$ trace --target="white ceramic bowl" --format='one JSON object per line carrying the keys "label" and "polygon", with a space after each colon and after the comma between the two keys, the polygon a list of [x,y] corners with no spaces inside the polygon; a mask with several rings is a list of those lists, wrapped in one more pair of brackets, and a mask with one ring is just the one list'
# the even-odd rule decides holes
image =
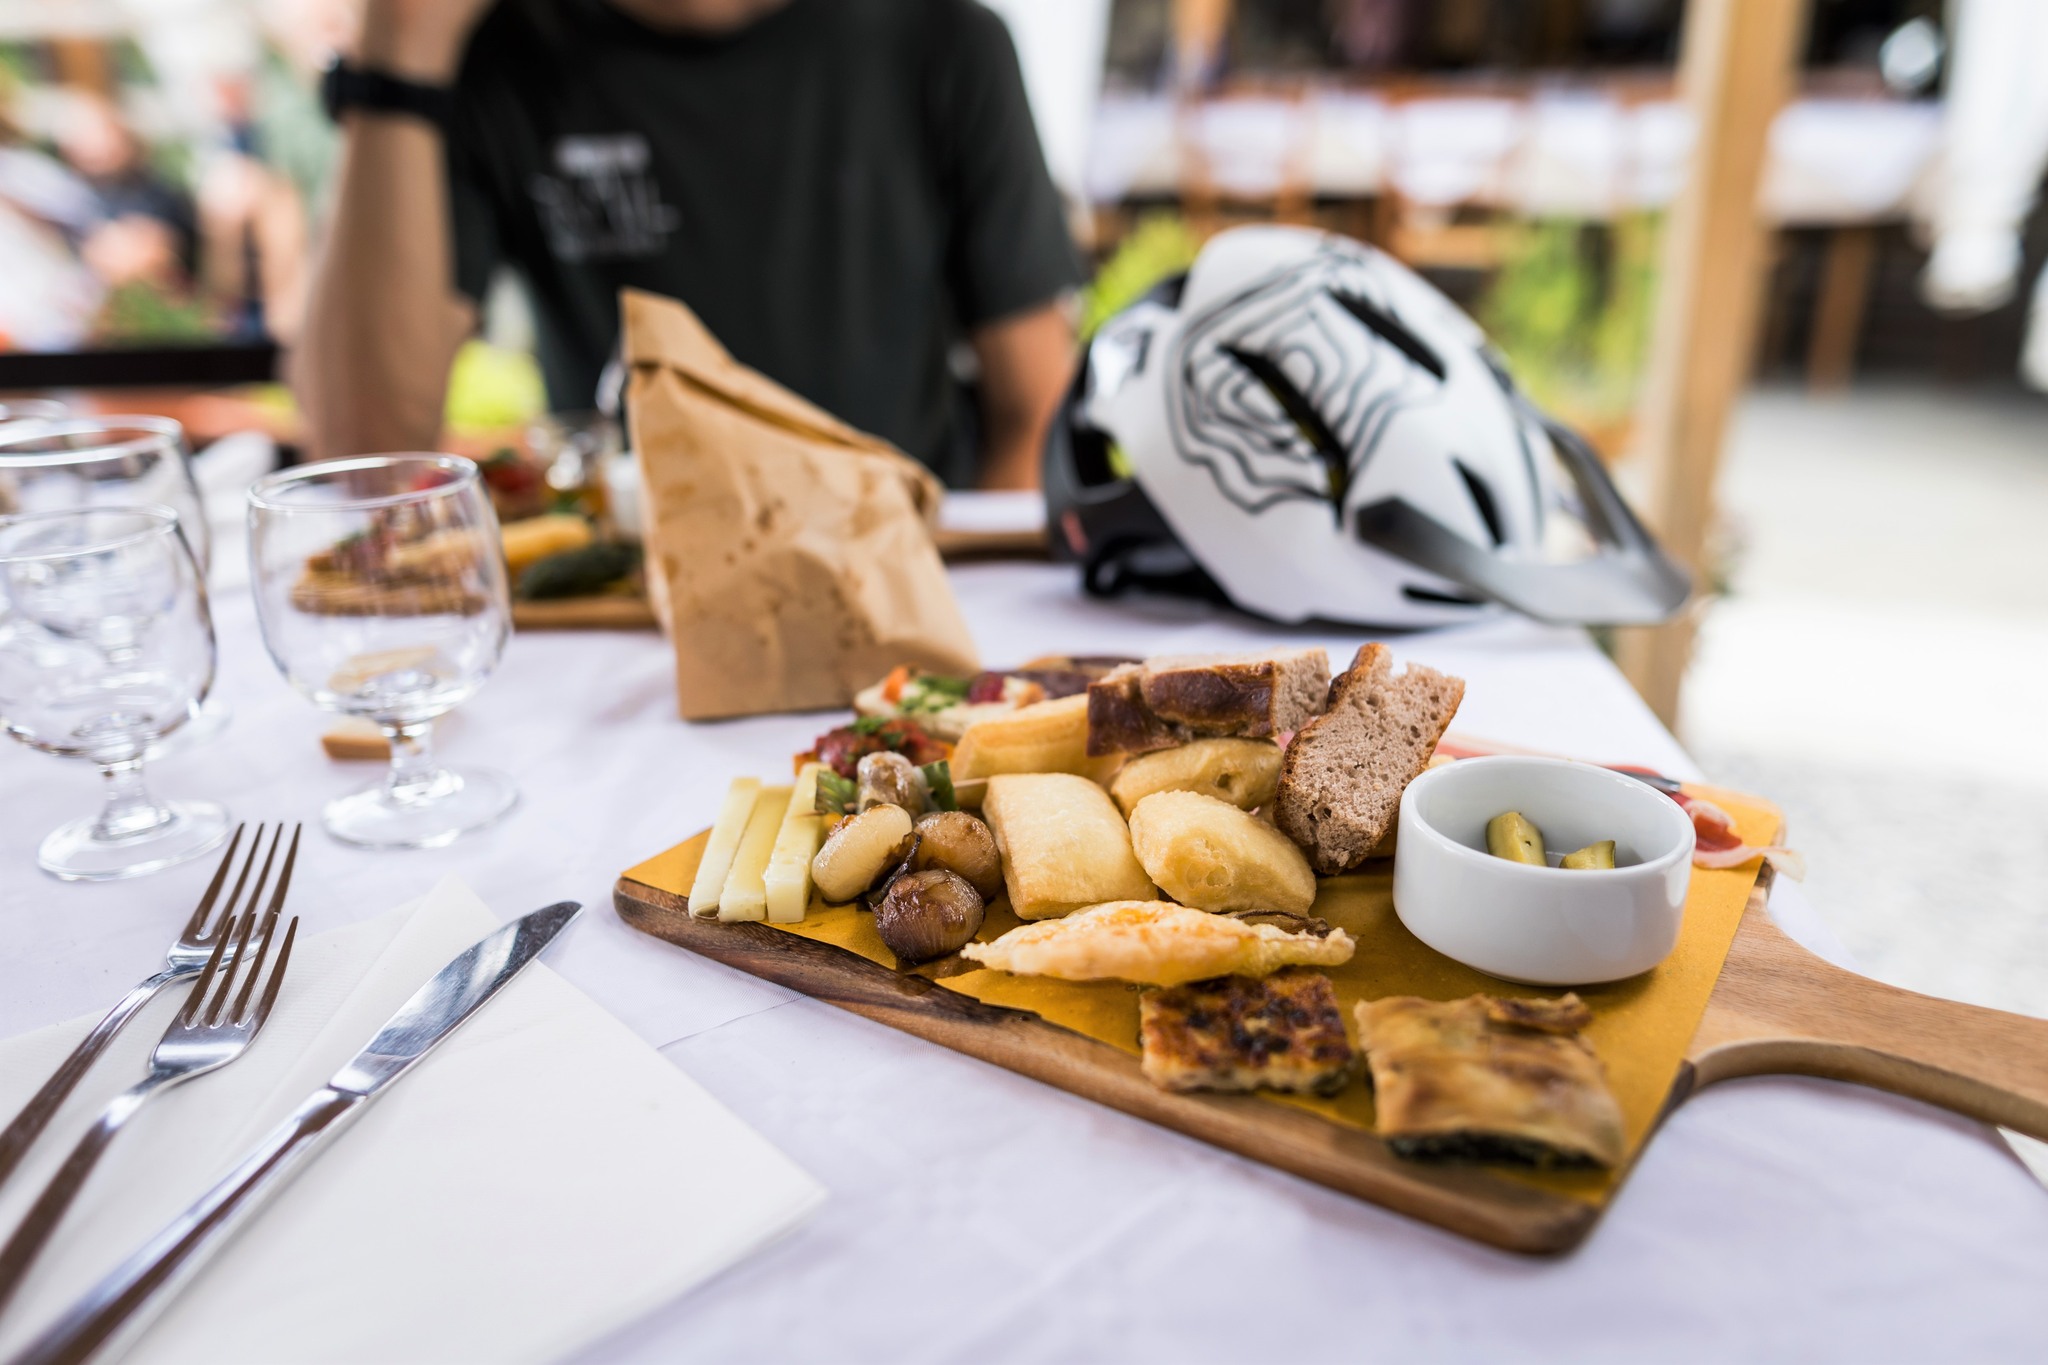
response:
{"label": "white ceramic bowl", "polygon": [[[1425,944],[1469,966],[1512,981],[1549,986],[1586,985],[1622,979],[1648,970],[1667,957],[1678,937],[1690,875],[1695,834],[1689,817],[1671,798],[1633,778],[1591,765],[1547,758],[1501,756],[1461,760],[1429,770],[1409,784],[1401,801],[1393,893],[1399,919]],[[1490,818],[1517,810],[1537,826],[1554,855],[1606,839],[1615,839],[1615,869],[1576,870],[1520,864],[1486,853],[1485,828]]]}

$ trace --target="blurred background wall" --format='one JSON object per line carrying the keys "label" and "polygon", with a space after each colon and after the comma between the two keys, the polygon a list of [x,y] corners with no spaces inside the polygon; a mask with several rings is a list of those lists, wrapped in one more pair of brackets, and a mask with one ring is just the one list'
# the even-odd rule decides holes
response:
{"label": "blurred background wall", "polygon": [[[1227,223],[1264,219],[1318,223],[1370,239],[1423,267],[1481,315],[1531,387],[1618,451],[1625,446],[1651,306],[1660,220],[1680,188],[1697,133],[1674,85],[1684,6],[1670,0],[998,0],[1016,36],[1047,157],[1087,248],[1126,277],[1138,278]],[[132,344],[290,342],[298,321],[308,250],[336,141],[313,95],[319,66],[352,25],[355,0],[0,0],[0,255],[10,286],[0,304],[0,349],[32,353]],[[2023,291],[1964,283],[1962,319],[1931,311],[1916,286],[1945,200],[1961,197],[1944,169],[1943,96],[1955,19],[1938,0],[1814,0],[1794,99],[1773,125],[1761,198],[1774,231],[1770,301],[1758,346],[1758,372],[1838,388],[1859,374],[1912,373],[1971,382],[2012,370],[2026,323]],[[2029,193],[2020,207],[2028,263],[2042,251]]]}

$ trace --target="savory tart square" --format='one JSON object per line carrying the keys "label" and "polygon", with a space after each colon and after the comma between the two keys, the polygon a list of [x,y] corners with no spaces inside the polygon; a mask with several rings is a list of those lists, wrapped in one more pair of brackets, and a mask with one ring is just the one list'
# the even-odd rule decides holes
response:
{"label": "savory tart square", "polygon": [[1158,1086],[1171,1091],[1244,1091],[1259,1088],[1332,1094],[1347,1082],[1356,1056],[1346,1034],[1335,991],[1326,975],[1302,969],[1288,969],[1262,979],[1226,976],[1145,992],[1139,999],[1143,1073]]}
{"label": "savory tart square", "polygon": [[1625,1154],[1621,1115],[1596,1054],[1580,1034],[1592,1015],[1575,994],[1556,999],[1521,999],[1476,995],[1445,1003],[1413,997],[1392,997],[1358,1004],[1354,1010],[1375,1093],[1378,1134],[1403,1157],[1496,1160],[1539,1166],[1616,1166]]}

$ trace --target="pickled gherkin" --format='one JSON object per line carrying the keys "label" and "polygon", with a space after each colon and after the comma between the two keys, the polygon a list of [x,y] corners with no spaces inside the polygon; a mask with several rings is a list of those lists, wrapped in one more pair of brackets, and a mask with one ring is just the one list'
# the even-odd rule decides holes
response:
{"label": "pickled gherkin", "polygon": [[1486,826],[1487,850],[1493,856],[1534,866],[1547,866],[1546,850],[1542,833],[1537,827],[1518,812],[1510,811],[1494,817]]}
{"label": "pickled gherkin", "polygon": [[1610,839],[1590,844],[1565,856],[1562,861],[1562,866],[1567,869],[1586,870],[1612,869],[1616,867],[1615,856],[1615,841]]}
{"label": "pickled gherkin", "polygon": [[640,564],[641,552],[639,545],[620,542],[599,542],[549,555],[529,565],[518,575],[514,594],[521,600],[538,600],[595,594],[634,572]]}

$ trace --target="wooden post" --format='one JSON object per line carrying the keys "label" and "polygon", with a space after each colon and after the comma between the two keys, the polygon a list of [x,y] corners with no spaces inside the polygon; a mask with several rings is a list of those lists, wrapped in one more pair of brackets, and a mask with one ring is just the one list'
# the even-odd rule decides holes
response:
{"label": "wooden post", "polygon": [[[1727,418],[1751,371],[1767,257],[1757,194],[1772,123],[1793,85],[1805,24],[1804,0],[1688,0],[1678,82],[1698,131],[1685,187],[1670,216],[1664,247],[1660,291],[1635,454],[1647,476],[1641,512],[1705,589],[1715,479]],[[1617,659],[1626,675],[1664,722],[1673,725],[1697,619],[1689,616],[1666,626],[1617,632]]]}
{"label": "wooden post", "polygon": [[1856,352],[1877,258],[1877,228],[1867,224],[1850,224],[1830,230],[1824,250],[1820,282],[1815,301],[1806,362],[1807,385],[1811,392],[1820,393],[1848,388],[1854,376]]}

